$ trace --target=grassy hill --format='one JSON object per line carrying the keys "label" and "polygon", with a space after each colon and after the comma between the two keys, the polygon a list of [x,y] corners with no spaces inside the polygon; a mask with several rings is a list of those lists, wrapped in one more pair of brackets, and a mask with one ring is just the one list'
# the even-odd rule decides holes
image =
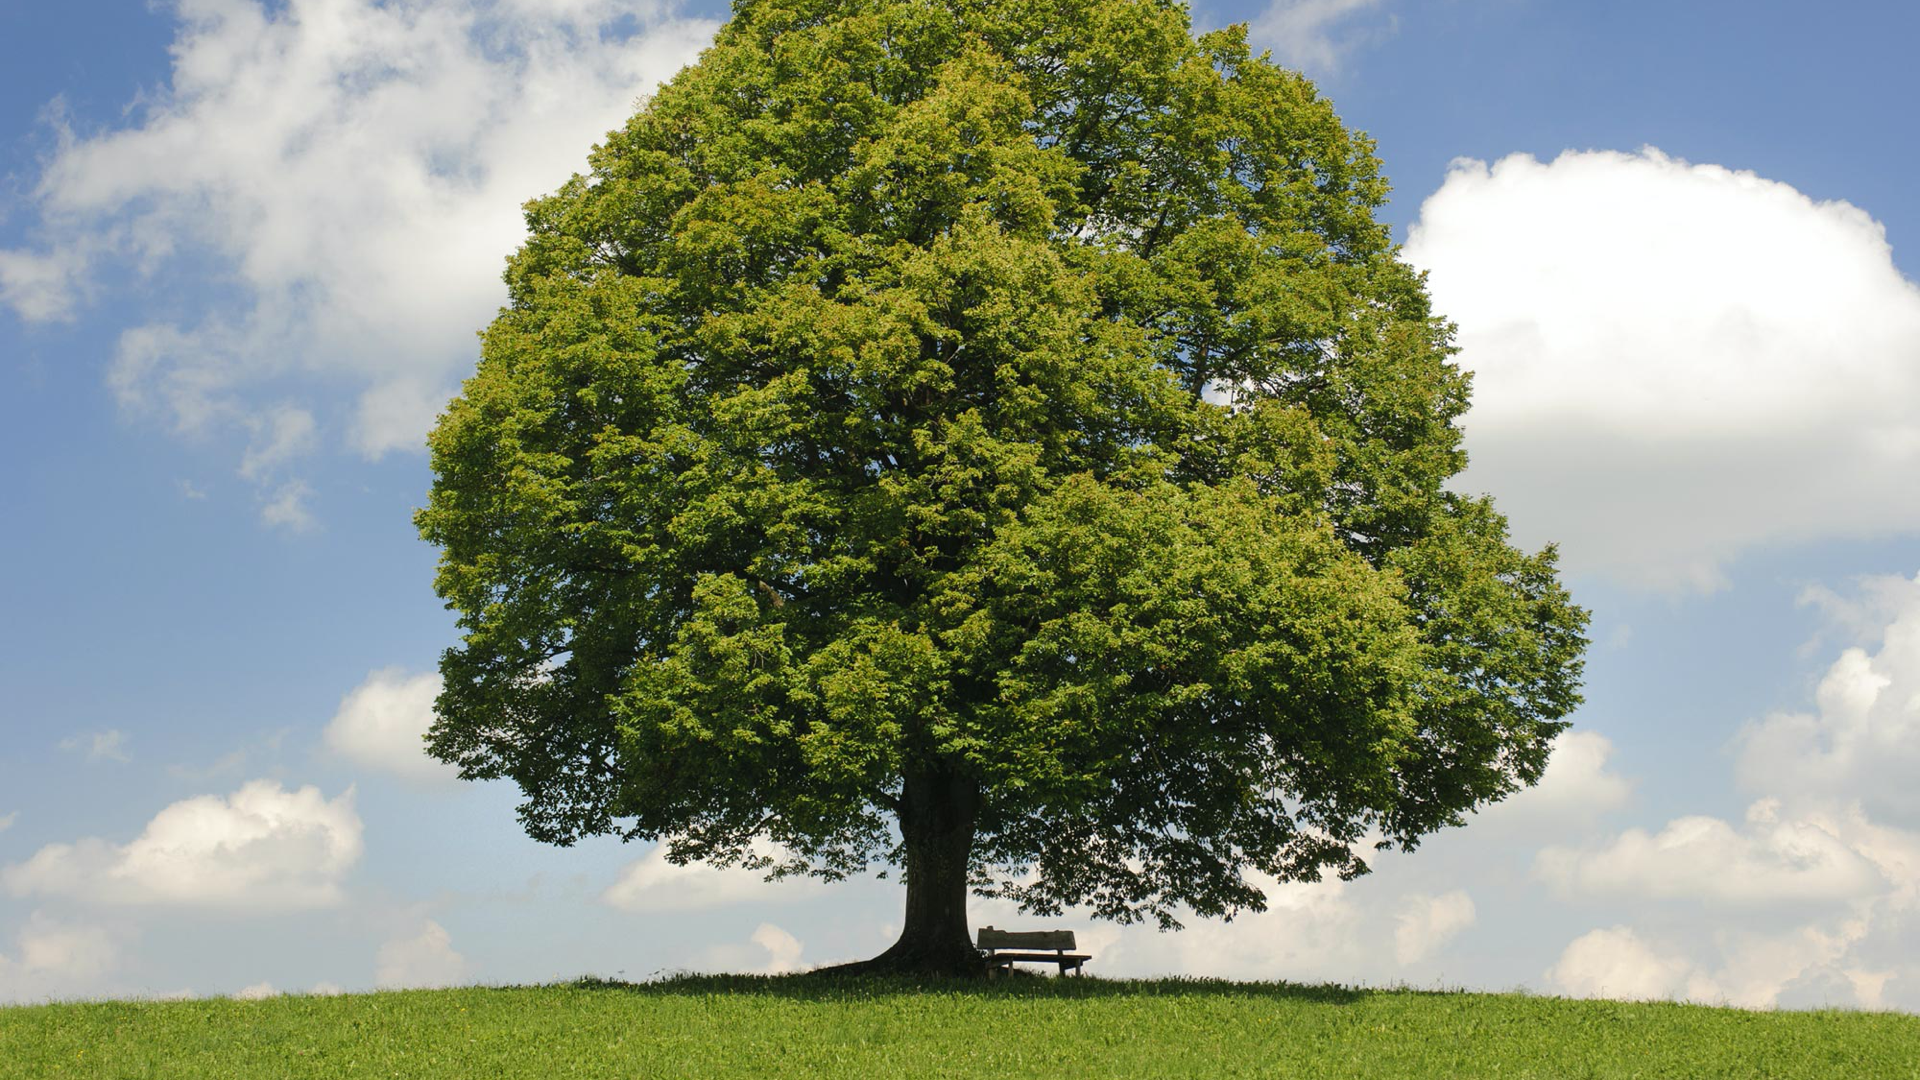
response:
{"label": "grassy hill", "polygon": [[642,985],[604,983],[271,999],[79,1003],[0,1009],[0,1077],[336,1078],[759,1077],[959,1078],[1052,1077],[1643,1077],[1920,1078],[1920,1016],[1835,1011],[1761,1013],[1670,1004],[1626,1004],[1498,995],[1188,981],[1018,978],[985,985],[795,978],[686,977]]}

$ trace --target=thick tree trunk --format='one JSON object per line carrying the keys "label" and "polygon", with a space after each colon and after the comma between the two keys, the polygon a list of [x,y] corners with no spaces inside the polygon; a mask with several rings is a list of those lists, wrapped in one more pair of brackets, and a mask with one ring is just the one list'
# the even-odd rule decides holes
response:
{"label": "thick tree trunk", "polygon": [[975,780],[950,774],[922,773],[905,776],[899,816],[905,856],[906,905],[902,932],[894,945],[873,959],[833,969],[848,972],[983,975],[986,969],[971,939],[966,912],[968,870],[980,793]]}

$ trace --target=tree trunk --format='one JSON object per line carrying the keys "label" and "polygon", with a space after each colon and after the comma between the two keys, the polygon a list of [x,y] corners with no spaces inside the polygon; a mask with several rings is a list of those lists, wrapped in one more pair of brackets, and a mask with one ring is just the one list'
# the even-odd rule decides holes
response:
{"label": "tree trunk", "polygon": [[948,773],[909,773],[904,779],[899,818],[905,856],[906,907],[902,931],[894,945],[873,959],[832,969],[852,973],[889,973],[983,975],[986,969],[972,941],[967,920],[968,872],[980,792],[976,781]]}

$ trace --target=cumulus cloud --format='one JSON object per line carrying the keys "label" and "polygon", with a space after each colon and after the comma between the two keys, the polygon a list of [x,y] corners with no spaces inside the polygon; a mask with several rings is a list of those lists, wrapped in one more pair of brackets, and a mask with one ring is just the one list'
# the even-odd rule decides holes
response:
{"label": "cumulus cloud", "polygon": [[[1857,917],[1829,926],[1809,925],[1774,934],[1732,929],[1716,933],[1690,932],[1647,940],[1627,925],[1595,930],[1572,941],[1545,975],[1548,986],[1571,996],[1619,999],[1669,999],[1767,1009],[1781,1005],[1886,1007],[1886,988],[1900,974],[1883,966],[1886,958],[1864,955],[1869,920]],[[1712,941],[1718,962],[1694,960],[1701,939]]]}
{"label": "cumulus cloud", "polygon": [[1548,985],[1570,996],[1636,1000],[1688,997],[1711,998],[1716,992],[1710,981],[1696,973],[1689,961],[1649,946],[1629,927],[1620,926],[1588,932],[1570,943],[1546,975]]}
{"label": "cumulus cloud", "polygon": [[450,934],[435,921],[426,920],[417,935],[389,940],[379,948],[376,960],[376,985],[386,989],[443,987],[460,983],[467,974],[468,964],[465,958],[452,948]]}
{"label": "cumulus cloud", "polygon": [[[1582,852],[1550,849],[1541,855],[1540,871],[1563,895],[1576,889],[1605,899],[1616,908],[1638,902],[1683,899],[1702,901],[1717,913],[1708,923],[1641,913],[1664,928],[1650,944],[1633,928],[1620,926],[1575,940],[1548,976],[1550,985],[1579,996],[1676,997],[1753,1007],[1847,1004],[1873,1008],[1920,1002],[1920,941],[1914,913],[1920,910],[1920,835],[1872,821],[1858,806],[1793,808],[1770,798],[1752,806],[1744,832],[1711,818],[1680,818],[1656,836],[1630,831],[1606,849]],[[1793,921],[1762,917],[1756,907],[1799,913]]]}
{"label": "cumulus cloud", "polygon": [[1920,826],[1920,794],[1912,780],[1920,771],[1920,578],[1882,577],[1862,580],[1849,598],[1820,589],[1808,595],[1865,642],[1848,646],[1832,662],[1816,689],[1813,711],[1779,711],[1747,726],[1738,738],[1738,777],[1748,789],[1791,797],[1858,800],[1876,817],[1911,827]]}
{"label": "cumulus cloud", "polygon": [[15,937],[15,955],[0,954],[0,1001],[19,1001],[98,990],[100,978],[116,967],[120,960],[120,947],[113,934],[106,928],[53,918],[36,911]]}
{"label": "cumulus cloud", "polygon": [[690,967],[694,970],[721,972],[746,972],[760,974],[784,974],[805,970],[809,965],[802,963],[803,943],[783,927],[763,921],[744,941],[738,939],[716,943],[699,950],[690,958]]}
{"label": "cumulus cloud", "polygon": [[24,862],[0,868],[0,881],[13,895],[62,897],[102,904],[175,905],[247,910],[297,909],[333,905],[342,900],[341,880],[362,854],[362,823],[354,809],[352,789],[328,801],[315,786],[286,792],[277,782],[256,779],[227,797],[201,796],[174,803],[156,815],[137,839],[123,845],[96,838],[47,845]]}
{"label": "cumulus cloud", "polygon": [[110,934],[103,928],[55,922],[37,913],[17,938],[20,951],[19,966],[28,971],[58,971],[81,975],[93,975],[105,971],[117,958],[117,950]]}
{"label": "cumulus cloud", "polygon": [[418,783],[439,783],[457,779],[457,769],[428,756],[422,741],[434,718],[433,706],[443,684],[437,673],[411,674],[396,666],[373,671],[362,683],[346,695],[322,735],[328,748],[362,766],[389,772]]}
{"label": "cumulus cloud", "polygon": [[1582,995],[1682,997],[1750,1006],[1847,1004],[1871,1008],[1920,1006],[1920,804],[1909,790],[1920,758],[1912,748],[1920,702],[1920,580],[1887,576],[1860,579],[1847,589],[1808,588],[1801,602],[1820,608],[1831,624],[1813,644],[1837,633],[1846,637],[1814,691],[1811,710],[1777,712],[1748,725],[1734,741],[1737,777],[1756,797],[1741,824],[1700,816],[1678,817],[1657,831],[1629,830],[1596,845],[1546,847],[1535,860],[1535,875],[1562,898],[1597,898],[1634,923],[1588,934],[1572,943],[1548,976],[1551,986]]}
{"label": "cumulus cloud", "polygon": [[65,129],[33,192],[35,246],[0,252],[0,300],[29,321],[68,318],[83,308],[104,270],[125,267],[176,293],[167,306],[188,316],[125,325],[110,383],[126,404],[153,409],[184,431],[227,424],[253,438],[242,471],[263,469],[262,456],[290,458],[312,446],[312,428],[283,426],[308,406],[285,403],[289,385],[314,400],[341,389],[359,397],[342,428],[362,454],[415,448],[473,353],[473,334],[501,303],[500,264],[524,233],[518,206],[584,165],[585,151],[711,39],[714,22],[681,17],[658,0],[456,0],[432,4],[370,0],[177,0],[170,80],[136,104],[126,125],[89,136]]}
{"label": "cumulus cloud", "polygon": [[[636,913],[660,913],[702,910],[715,906],[748,902],[779,903],[815,896],[824,888],[818,879],[793,877],[775,881],[766,881],[763,872],[740,867],[718,867],[702,863],[677,865],[668,860],[666,846],[662,843],[628,866],[613,885],[602,894],[601,901],[615,908]],[[782,852],[771,844],[756,843],[752,851],[758,857],[780,860]]]}
{"label": "cumulus cloud", "polygon": [[803,949],[802,943],[789,932],[771,923],[761,923],[750,937],[751,941],[765,950],[768,955],[767,962],[760,970],[767,974],[782,974],[802,970],[800,959]]}
{"label": "cumulus cloud", "polygon": [[4,832],[13,826],[16,822],[19,815],[17,810],[0,816],[0,832]]}
{"label": "cumulus cloud", "polygon": [[1861,946],[1873,922],[1865,917],[1842,920],[1831,925],[1808,925],[1783,933],[1732,932],[1722,942],[1724,965],[1703,978],[1712,984],[1716,998],[1739,1006],[1765,1008],[1783,1004],[1879,1006],[1885,983],[1858,965],[1861,960],[1873,960]]}
{"label": "cumulus cloud", "polygon": [[1473,410],[1462,421],[1472,462],[1461,486],[1498,497],[1524,543],[1559,541],[1569,569],[1659,589],[1707,589],[1720,586],[1727,561],[1758,545],[1910,532],[1920,526],[1920,291],[1897,270],[1881,224],[1845,202],[1817,202],[1784,184],[1712,165],[1693,165],[1648,149],[1638,153],[1569,152],[1548,163],[1518,154],[1495,163],[1457,161],[1410,231],[1405,257],[1428,271],[1437,309],[1459,324],[1460,363],[1475,374]]}
{"label": "cumulus cloud", "polygon": [[1480,812],[1481,818],[1543,822],[1576,817],[1589,817],[1620,808],[1630,800],[1634,782],[1609,768],[1615,748],[1611,740],[1596,731],[1566,730],[1555,739],[1547,767],[1539,782]]}
{"label": "cumulus cloud", "polygon": [[1883,893],[1889,883],[1874,861],[1850,842],[1843,822],[1820,816],[1782,818],[1778,801],[1764,800],[1749,808],[1745,831],[1715,817],[1693,816],[1674,819],[1656,834],[1632,828],[1598,849],[1545,848],[1536,859],[1536,874],[1562,896],[1612,896],[1693,900],[1737,906],[1844,902]]}
{"label": "cumulus cloud", "polygon": [[[1387,974],[1394,941],[1380,929],[1394,919],[1394,908],[1357,897],[1355,883],[1334,880],[1280,883],[1256,874],[1250,876],[1267,895],[1267,911],[1240,915],[1230,922],[1194,918],[1175,934],[1142,927],[1121,928],[1098,924],[1079,938],[1081,947],[1097,956],[1100,971],[1138,975],[1173,974],[1229,978],[1353,981],[1372,973]],[[1019,928],[1021,917],[1008,906],[1008,914],[998,925]]]}
{"label": "cumulus cloud", "polygon": [[1915,605],[1916,587],[1914,581],[1898,574],[1856,576],[1840,590],[1818,583],[1806,586],[1797,599],[1799,606],[1816,609],[1826,624],[1801,648],[1802,656],[1813,656],[1831,636],[1838,634],[1857,644],[1863,642],[1876,643],[1884,637],[1889,625],[1897,621]]}
{"label": "cumulus cloud", "polygon": [[232,997],[237,1000],[262,1000],[280,996],[280,992],[269,982],[263,981],[245,987],[235,992]]}
{"label": "cumulus cloud", "polygon": [[1412,894],[1403,899],[1401,910],[1395,921],[1394,942],[1396,960],[1402,964],[1413,964],[1425,959],[1442,949],[1462,931],[1473,925],[1476,919],[1476,909],[1471,897],[1463,890],[1457,889],[1438,896]]}
{"label": "cumulus cloud", "polygon": [[1390,17],[1384,24],[1359,27],[1353,25],[1356,17],[1379,8],[1380,0],[1273,0],[1269,7],[1252,21],[1250,33],[1254,40],[1269,46],[1283,65],[1315,74],[1324,74],[1337,69],[1346,53],[1355,47],[1382,34],[1392,32],[1395,23]]}

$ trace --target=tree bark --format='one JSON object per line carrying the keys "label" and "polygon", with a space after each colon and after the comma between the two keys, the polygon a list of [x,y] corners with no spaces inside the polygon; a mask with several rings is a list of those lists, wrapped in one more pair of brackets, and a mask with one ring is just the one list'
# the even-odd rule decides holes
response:
{"label": "tree bark", "polygon": [[948,772],[928,771],[905,775],[898,814],[905,856],[906,905],[901,936],[888,950],[869,960],[830,969],[850,973],[894,973],[980,976],[986,968],[973,943],[967,920],[968,873],[980,793],[977,781]]}

